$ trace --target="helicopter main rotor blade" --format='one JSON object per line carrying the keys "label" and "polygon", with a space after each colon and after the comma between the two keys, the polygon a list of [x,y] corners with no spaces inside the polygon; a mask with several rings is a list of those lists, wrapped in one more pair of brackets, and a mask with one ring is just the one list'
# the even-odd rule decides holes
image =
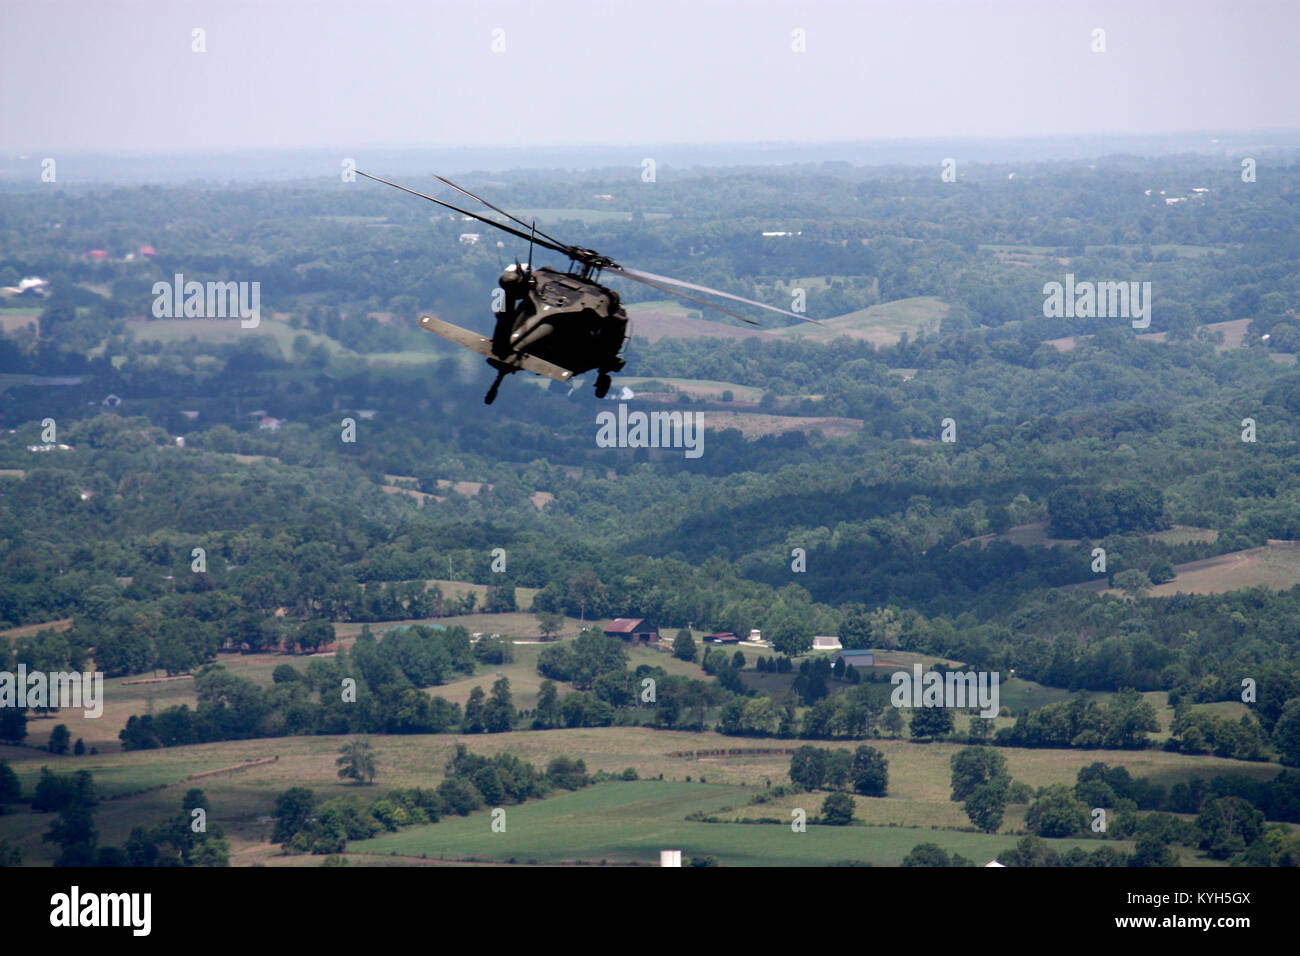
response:
{"label": "helicopter main rotor blade", "polygon": [[[377,182],[385,184],[432,202],[508,233],[526,241],[531,239],[529,234],[433,197],[393,182],[372,175],[359,170],[354,170],[357,174]],[[535,243],[556,252],[568,253],[570,248],[550,241],[539,241]]]}
{"label": "helicopter main rotor blade", "polygon": [[761,323],[716,304],[694,296],[647,278],[643,274],[631,272],[620,267],[609,267],[607,271],[612,273],[641,283],[678,297],[692,301],[704,306],[724,313],[756,327]]}
{"label": "helicopter main rotor blade", "polygon": [[[800,314],[716,289],[622,266],[592,250],[562,243],[544,233],[534,233],[535,226],[530,226],[530,232],[525,232],[410,188],[359,170],[354,171],[361,176],[398,189],[436,204],[529,242],[549,250],[562,253],[575,261],[582,262],[587,269],[595,268],[642,283],[667,293],[724,313],[752,325],[759,323],[713,302],[690,295],[680,290],[686,289],[723,298],[811,323],[821,325],[819,321]],[[482,203],[494,211],[521,225],[529,225],[466,190],[435,174],[438,181]]]}
{"label": "helicopter main rotor blade", "polygon": [[[671,292],[669,285],[694,291],[721,297],[780,314],[816,324],[822,324],[818,320],[760,302],[711,288],[668,277],[616,265],[607,268],[611,272]],[[704,302],[712,308],[727,312],[719,306]],[[682,293],[674,293],[690,299]]]}
{"label": "helicopter main rotor blade", "polygon": [[[435,179],[445,185],[470,198],[475,200],[523,227],[530,228],[531,224],[511,214],[445,178],[437,174],[432,174]],[[536,230],[536,234],[551,242],[561,245],[566,245],[557,239],[540,230]]]}

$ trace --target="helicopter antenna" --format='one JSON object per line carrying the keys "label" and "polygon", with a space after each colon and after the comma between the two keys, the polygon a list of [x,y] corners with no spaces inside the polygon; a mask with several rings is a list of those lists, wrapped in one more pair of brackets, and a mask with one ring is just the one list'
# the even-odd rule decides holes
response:
{"label": "helicopter antenna", "polygon": [[536,234],[535,219],[532,225],[532,233],[530,236],[528,263],[528,271],[531,276],[532,270],[532,264],[533,244]]}

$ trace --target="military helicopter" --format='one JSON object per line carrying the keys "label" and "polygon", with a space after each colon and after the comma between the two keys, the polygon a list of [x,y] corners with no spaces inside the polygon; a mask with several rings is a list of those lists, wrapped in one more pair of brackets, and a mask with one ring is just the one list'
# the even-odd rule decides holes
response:
{"label": "military helicopter", "polygon": [[[617,293],[599,282],[602,273],[630,279],[756,325],[756,321],[682,290],[711,295],[820,325],[806,316],[715,289],[626,267],[591,249],[566,244],[483,199],[440,176],[433,176],[442,184],[478,202],[516,225],[508,225],[388,180],[357,170],[357,174],[432,202],[529,242],[528,265],[517,262],[505,268],[497,283],[505,295],[498,296],[494,331],[491,339],[426,314],[419,318],[421,328],[483,355],[497,375],[484,400],[491,405],[505,376],[522,370],[564,382],[585,371],[596,370],[595,395],[604,398],[612,384],[610,373],[624,369],[623,350],[628,336],[628,316]],[[534,246],[566,255],[570,263],[565,271],[532,265]]]}

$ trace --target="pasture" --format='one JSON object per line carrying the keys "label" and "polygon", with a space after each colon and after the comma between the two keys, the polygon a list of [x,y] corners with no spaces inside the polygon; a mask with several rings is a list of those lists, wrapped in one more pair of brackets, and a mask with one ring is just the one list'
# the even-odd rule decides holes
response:
{"label": "pasture", "polygon": [[821,326],[804,323],[775,330],[775,334],[805,338],[820,341],[829,341],[842,335],[857,339],[865,339],[878,346],[891,346],[897,343],[905,332],[911,338],[922,332],[937,332],[942,319],[948,314],[949,306],[937,297],[921,296],[880,303],[868,308],[822,320]]}
{"label": "pasture", "polygon": [[[933,842],[982,862],[1015,843],[1024,807],[1010,806],[1002,832],[992,837],[967,831],[960,807],[949,800],[950,759],[960,744],[871,740],[889,762],[890,792],[884,799],[856,797],[857,815],[867,825],[842,828],[809,826],[807,833],[794,835],[787,825],[687,822],[684,816],[698,809],[726,820],[767,816],[786,820],[795,805],[817,814],[826,794],[805,794],[752,807],[749,798],[788,780],[789,750],[804,743],[629,727],[608,727],[465,736],[453,735],[372,736],[379,773],[372,787],[339,781],[334,760],[346,737],[292,737],[207,744],[161,750],[60,757],[29,747],[0,747],[0,758],[11,762],[28,797],[44,764],[59,772],[91,770],[102,798],[95,818],[104,844],[122,843],[134,825],[175,813],[186,788],[202,786],[212,805],[211,821],[221,824],[232,841],[232,864],[319,865],[321,857],[283,855],[267,841],[276,794],[295,785],[312,788],[320,799],[356,794],[371,799],[395,787],[436,787],[457,741],[484,755],[506,750],[540,767],[559,754],[585,760],[589,773],[635,768],[641,781],[609,783],[508,809],[507,834],[492,834],[487,811],[382,836],[349,847],[354,863],[389,862],[388,855],[559,862],[563,860],[653,862],[659,849],[681,848],[685,855],[716,855],[725,864],[800,865],[854,860],[895,865],[916,843]],[[1232,771],[1269,780],[1278,766],[1148,750],[1132,752],[1003,748],[1011,775],[1033,787],[1073,782],[1080,767],[1100,760],[1165,785]],[[0,837],[20,846],[28,864],[50,862],[54,853],[40,838],[55,817],[18,808],[0,817]],[[858,741],[814,743],[853,750]],[[190,775],[214,770],[224,771],[192,781]],[[274,762],[243,766],[271,756]]]}

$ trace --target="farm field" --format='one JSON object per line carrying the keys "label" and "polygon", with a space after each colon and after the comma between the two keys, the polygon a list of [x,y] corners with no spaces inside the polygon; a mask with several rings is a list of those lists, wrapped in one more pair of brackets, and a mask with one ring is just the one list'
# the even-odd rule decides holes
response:
{"label": "farm field", "polygon": [[187,318],[183,319],[156,319],[128,322],[127,329],[135,340],[165,343],[183,342],[193,338],[203,342],[232,344],[249,336],[269,336],[276,344],[285,358],[292,356],[293,340],[300,335],[305,335],[311,348],[322,344],[332,355],[355,354],[333,339],[307,329],[296,329],[287,323],[264,315],[257,327],[243,328],[239,318],[225,319]]}
{"label": "farm field", "polygon": [[[982,862],[1013,844],[1021,807],[1011,806],[1002,833],[992,836],[942,828],[962,825],[960,808],[949,799],[949,760],[959,744],[871,740],[889,762],[890,794],[883,799],[856,798],[857,814],[872,827],[808,827],[808,843],[791,844],[789,826],[688,823],[684,815],[698,809],[724,817],[777,815],[784,802],[747,807],[749,797],[787,780],[789,750],[805,741],[757,740],[635,727],[614,727],[520,732],[507,735],[423,735],[371,737],[380,773],[371,788],[342,783],[335,772],[334,757],[349,737],[293,737],[208,744],[148,751],[60,757],[26,747],[0,747],[0,758],[11,762],[28,795],[43,765],[60,772],[91,770],[102,798],[96,818],[104,844],[124,841],[132,825],[172,813],[187,787],[202,786],[212,806],[211,820],[223,825],[232,841],[232,864],[319,865],[320,856],[284,857],[266,842],[275,795],[292,786],[307,786],[323,800],[345,795],[377,796],[394,787],[436,786],[457,741],[478,753],[510,752],[541,767],[558,754],[585,760],[589,773],[635,768],[641,782],[604,784],[507,809],[509,842],[492,842],[487,812],[382,836],[350,847],[361,864],[388,853],[518,861],[602,860],[654,861],[660,848],[681,848],[688,854],[716,855],[723,863],[776,865],[861,859],[880,865],[896,863],[917,843],[932,841]],[[1033,786],[1072,782],[1080,767],[1100,760],[1165,785],[1231,771],[1265,779],[1276,776],[1278,766],[1148,750],[1131,752],[1003,748],[1011,775]],[[53,855],[40,838],[54,815],[19,811],[0,816],[0,837],[19,845],[29,863],[49,862]],[[810,817],[819,810],[824,793],[799,796]],[[813,744],[852,749],[856,742]],[[192,782],[190,774],[224,770]]]}
{"label": "farm field", "polygon": [[1278,589],[1287,589],[1300,583],[1300,541],[1272,541],[1264,546],[1175,566],[1175,580],[1152,587],[1150,594],[1157,596],[1166,596],[1178,593],[1209,594],[1260,586]]}
{"label": "farm field", "polygon": [[1062,539],[1049,537],[1047,530],[1048,524],[1045,520],[1011,527],[1003,534],[986,534],[971,539],[963,543],[999,540],[1022,547],[1033,547],[1074,546],[1080,543],[1077,539]]}
{"label": "farm field", "polygon": [[[1213,594],[1258,587],[1285,590],[1300,584],[1300,541],[1270,541],[1266,546],[1229,553],[1174,566],[1175,579],[1153,587],[1147,592],[1150,596],[1165,597],[1179,593],[1200,594]],[[1120,594],[1119,589],[1107,588],[1104,580],[1064,586],[1106,594]]]}
{"label": "farm field", "polygon": [[769,336],[775,333],[768,330],[745,325],[734,325],[702,318],[697,310],[684,308],[671,302],[628,303],[626,307],[630,318],[629,332],[634,338],[655,342],[665,338],[677,338],[690,340],[708,338],[735,340]]}
{"label": "farm field", "polygon": [[[488,614],[482,613],[445,617],[369,623],[371,630],[377,632],[383,629],[403,624],[425,624],[441,626],[461,625],[471,632],[499,633],[513,639],[540,639],[536,616],[522,612],[508,612],[499,614]],[[355,638],[367,622],[343,622],[334,624],[336,638],[343,639]],[[563,633],[573,635],[580,630],[579,618],[565,618]]]}
{"label": "farm field", "polygon": [[859,419],[832,417],[795,416],[710,410],[704,413],[706,428],[717,431],[732,428],[739,430],[746,439],[755,439],[768,435],[778,435],[796,431],[808,433],[819,431],[827,437],[842,437],[862,430],[863,422]]}
{"label": "farm field", "polygon": [[[788,823],[761,825],[687,822],[680,818],[692,810],[715,811],[730,801],[743,800],[750,791],[721,785],[639,781],[611,782],[508,809],[505,833],[492,833],[488,811],[354,843],[349,850],[349,858],[361,863],[371,854],[421,855],[482,860],[551,863],[574,861],[657,864],[660,849],[681,849],[683,856],[715,856],[723,866],[804,866],[854,862],[896,866],[917,843],[933,841],[982,863],[1015,844],[1015,838],[975,833],[943,832],[903,827],[809,825],[805,832],[794,833]],[[1076,845],[1090,848],[1097,840],[1049,841],[1061,853]],[[815,806],[822,797],[808,794]]]}
{"label": "farm field", "polygon": [[[1211,335],[1221,335],[1221,340],[1215,343],[1214,348],[1218,351],[1227,351],[1241,347],[1249,325],[1250,319],[1235,319],[1223,322],[1206,324],[1203,328]],[[1061,352],[1072,351],[1081,340],[1086,340],[1088,336],[1068,336],[1044,341]],[[1142,333],[1137,336],[1138,340],[1163,343],[1167,341],[1167,333],[1163,332]],[[1280,357],[1276,353],[1270,357]]]}
{"label": "farm field", "polygon": [[[466,582],[435,578],[426,580],[426,586],[438,586],[447,598],[460,599],[467,593],[475,593],[480,605],[486,598],[488,586]],[[515,586],[516,603],[522,612],[527,612],[531,606],[533,598],[541,589]]]}
{"label": "farm field", "polygon": [[949,306],[936,297],[922,296],[881,303],[865,309],[823,320],[820,326],[805,323],[776,330],[775,334],[797,337],[820,341],[828,341],[841,335],[867,340],[878,346],[895,345],[904,333],[914,337],[917,333],[937,331],[939,324],[948,313]]}
{"label": "farm field", "polygon": [[664,385],[695,398],[721,401],[724,392],[728,391],[732,392],[734,401],[738,403],[757,403],[764,391],[756,387],[725,382],[677,378],[647,378],[635,377],[621,377],[617,380],[635,391],[654,392],[656,384]]}
{"label": "farm field", "polygon": [[[531,209],[512,210],[512,214],[528,220],[536,219],[539,227],[545,228],[557,227],[565,223],[601,224],[633,221],[632,211],[606,208],[537,208]],[[650,212],[643,213],[645,220],[665,220],[671,218],[671,214]]]}

